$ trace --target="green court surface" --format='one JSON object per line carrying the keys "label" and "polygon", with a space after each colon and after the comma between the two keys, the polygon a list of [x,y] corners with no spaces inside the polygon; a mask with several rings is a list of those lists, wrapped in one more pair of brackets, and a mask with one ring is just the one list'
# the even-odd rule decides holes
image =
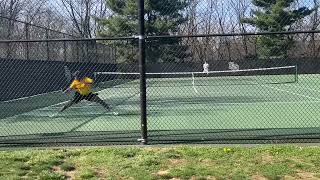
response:
{"label": "green court surface", "polygon": [[[249,77],[222,81],[231,83],[217,83],[218,79],[213,78],[197,81],[192,86],[191,79],[178,78],[177,82],[182,79],[185,83],[164,82],[161,86],[158,79],[154,82],[148,81],[151,85],[147,89],[147,112],[149,136],[150,143],[195,142],[229,142],[236,143],[240,140],[246,140],[254,142],[258,140],[302,140],[319,140],[320,128],[320,75],[311,75],[299,75],[299,81],[295,83],[294,77],[285,75],[269,76],[260,76],[258,84]],[[10,102],[1,102],[0,143],[6,145],[33,143],[85,143],[138,144],[137,140],[140,136],[140,93],[137,79],[127,83],[99,90],[99,96],[114,107],[113,111],[119,112],[117,116],[103,109],[100,105],[84,101],[53,118],[49,116],[57,112],[72,95],[67,95],[60,93],[48,94]],[[270,79],[282,79],[277,83],[271,82]],[[288,84],[287,79],[294,80]],[[54,103],[48,104],[49,100]],[[17,112],[13,116],[12,112]]]}

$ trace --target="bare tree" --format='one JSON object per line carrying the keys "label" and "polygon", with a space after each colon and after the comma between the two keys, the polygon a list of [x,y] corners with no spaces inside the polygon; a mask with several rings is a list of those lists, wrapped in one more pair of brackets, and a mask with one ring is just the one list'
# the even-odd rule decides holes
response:
{"label": "bare tree", "polygon": [[[25,34],[24,32],[21,32],[21,28],[22,30],[26,24],[17,21],[15,20],[20,20],[25,22],[32,23],[34,19],[36,19],[42,12],[42,10],[47,0],[0,0],[0,14],[2,18],[2,27],[5,27],[6,35],[5,39],[13,39],[11,38],[19,39],[26,35]],[[17,32],[16,29],[20,29]]]}
{"label": "bare tree", "polygon": [[[319,9],[316,9],[314,14],[311,18],[311,29],[314,30],[315,30],[319,27],[320,23],[319,12],[318,14]],[[312,51],[313,51],[312,53],[313,57],[317,57],[319,55],[319,51],[320,45],[317,49],[316,47],[317,45],[316,40],[317,42],[316,37],[316,36],[313,32],[312,37]],[[319,0],[313,0],[313,3],[314,7],[318,8],[319,6]]]}
{"label": "bare tree", "polygon": [[[214,5],[214,10],[217,21],[217,32],[220,34],[225,34],[227,30],[228,31],[230,23],[229,25],[226,20],[226,19],[228,15],[227,13],[226,4],[228,4],[228,2],[226,1],[220,0],[222,1],[216,1],[217,4]],[[227,56],[229,61],[231,59],[230,44],[229,37],[220,37],[218,41],[219,45],[218,52],[218,58],[222,60],[223,58],[224,60],[226,55]],[[225,51],[227,51],[227,54],[225,54]]]}
{"label": "bare tree", "polygon": [[[95,18],[100,18],[110,16],[110,13],[107,7],[106,0],[95,0],[91,16]],[[103,27],[102,27],[100,22],[99,24],[97,20],[93,20],[92,24],[94,24],[91,27],[94,34],[96,37],[96,33],[100,31]]]}
{"label": "bare tree", "polygon": [[14,30],[15,22],[9,19],[17,19],[23,9],[25,2],[21,0],[3,0],[1,1],[0,2],[0,15],[4,17],[5,17],[9,18],[5,20],[2,22],[2,27],[4,27],[5,38],[7,39],[11,39],[12,35],[14,34]]}
{"label": "bare tree", "polygon": [[[245,16],[245,15],[248,11],[250,6],[249,1],[250,0],[240,0],[236,1],[230,1],[230,3],[231,7],[234,12],[235,17],[237,22],[237,31],[241,33],[247,33],[247,29],[245,24],[242,21],[242,20]],[[242,53],[244,50],[244,56],[248,56],[249,54],[249,41],[248,43],[249,39],[247,36],[241,36],[242,42],[239,42],[242,44],[242,48],[238,48],[239,53],[237,54],[242,55],[241,51]],[[236,39],[235,41],[237,41]]]}
{"label": "bare tree", "polygon": [[[189,16],[188,17],[187,28],[186,30],[188,35],[201,34],[206,34],[215,33],[216,29],[216,18],[214,8],[216,4],[216,0],[192,0],[187,12]],[[205,37],[201,38],[188,38],[188,44],[190,44],[191,52],[193,56],[193,61],[202,61],[200,62],[208,61],[213,58],[213,52],[217,52],[215,43],[214,38],[210,37]]]}
{"label": "bare tree", "polygon": [[96,22],[93,17],[102,17],[106,16],[107,12],[106,2],[103,0],[61,0],[62,7],[64,7],[64,11],[66,12],[68,20],[72,22],[74,32],[82,37],[89,38],[93,38],[91,37],[95,36],[96,30],[100,28],[100,27]]}
{"label": "bare tree", "polygon": [[[1,26],[3,27],[2,33],[3,31],[2,37],[6,39],[18,38],[22,38],[18,35],[22,35],[15,31],[15,21],[12,19],[17,19],[24,7],[26,3],[25,1],[21,0],[3,0],[1,1],[0,2],[0,15],[3,17],[7,17],[1,22]],[[10,58],[14,52],[14,50],[11,43],[7,43],[5,48],[6,50],[6,57]]]}
{"label": "bare tree", "polygon": [[[190,4],[186,10],[186,14],[188,15],[188,20],[185,24],[181,26],[180,31],[181,34],[193,35],[197,33],[197,27],[198,29],[197,22],[197,15],[198,1],[200,0],[191,0],[190,3]],[[192,60],[194,61],[198,60],[196,49],[198,45],[198,40],[195,38],[188,38],[187,40],[186,38],[186,43],[189,44],[191,53],[192,55]]]}
{"label": "bare tree", "polygon": [[42,14],[45,9],[46,2],[49,0],[30,0],[26,2],[28,2],[24,8],[22,12],[23,20],[27,22],[32,22],[41,14]]}
{"label": "bare tree", "polygon": [[16,19],[21,12],[26,4],[26,1],[24,0],[1,0],[0,3],[0,14],[3,16],[14,19],[15,17]]}
{"label": "bare tree", "polygon": [[[206,1],[207,5],[206,15],[207,13],[207,15],[204,21],[205,22],[204,27],[204,33],[209,34],[213,33],[215,29],[213,28],[215,27],[214,22],[214,6],[216,5],[214,0],[208,0]],[[203,48],[204,54],[204,61],[208,61],[212,56],[213,53],[211,53],[218,50],[215,49],[214,43],[216,42],[212,39],[214,38],[206,37],[204,40],[203,45],[204,43],[204,50]]]}

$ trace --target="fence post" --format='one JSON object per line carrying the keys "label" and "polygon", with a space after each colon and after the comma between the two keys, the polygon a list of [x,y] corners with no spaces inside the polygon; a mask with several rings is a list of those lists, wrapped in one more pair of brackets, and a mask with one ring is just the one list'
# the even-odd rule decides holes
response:
{"label": "fence post", "polygon": [[94,56],[96,60],[97,63],[102,63],[104,62],[100,62],[100,56],[99,58],[97,49],[98,47],[97,48],[98,44],[96,41],[93,41],[94,51],[95,49],[94,53],[95,55]]}
{"label": "fence post", "polygon": [[[64,57],[64,62],[67,62],[67,54],[66,45],[66,41],[63,41],[63,46],[64,52],[63,57],[64,55],[63,59]],[[63,35],[64,39],[66,38],[65,35]]]}
{"label": "fence post", "polygon": [[312,52],[313,57],[311,58],[316,58],[317,55],[316,50],[315,37],[315,33],[312,33],[312,46],[313,54]]}
{"label": "fence post", "polygon": [[[26,40],[30,40],[29,33],[29,27],[27,22],[25,25]],[[26,42],[26,60],[29,60],[29,42]]]}
{"label": "fence post", "polygon": [[144,12],[144,0],[139,0],[138,6],[139,16],[139,61],[140,81],[140,98],[141,118],[141,133],[142,137],[139,140],[142,145],[146,145],[148,143],[147,138],[147,119],[146,98],[146,85],[145,64],[145,33]]}
{"label": "fence post", "polygon": [[[7,35],[7,39],[11,39],[11,21],[9,18],[8,22],[7,31],[8,29]],[[7,53],[7,59],[10,59],[11,57],[11,51],[10,42],[8,42],[7,45],[7,50],[6,55]]]}
{"label": "fence post", "polygon": [[112,46],[114,47],[113,50],[113,59],[115,64],[117,64],[117,51],[116,46]]}
{"label": "fence post", "polygon": [[76,59],[73,60],[78,62],[82,61],[81,59],[80,61],[79,50],[79,43],[80,42],[76,41]]}
{"label": "fence post", "polygon": [[[49,43],[50,42],[46,41],[46,45],[47,51],[46,49],[47,53],[47,59],[49,62],[50,58],[49,50],[50,52],[49,47]],[[49,33],[47,28],[46,31],[46,39],[49,39]]]}

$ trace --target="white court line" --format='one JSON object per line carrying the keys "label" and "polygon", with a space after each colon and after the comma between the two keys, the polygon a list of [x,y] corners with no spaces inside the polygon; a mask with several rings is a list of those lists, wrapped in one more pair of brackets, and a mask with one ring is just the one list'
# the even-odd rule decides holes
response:
{"label": "white court line", "polygon": [[[213,102],[212,104],[217,105],[248,105],[265,104],[287,104],[304,103],[320,103],[320,98],[319,101],[276,101],[258,102],[238,102],[233,103],[233,102],[228,103],[218,102],[217,103]],[[173,100],[161,100],[156,102],[165,103],[175,103],[184,104],[184,103],[188,104],[190,102],[181,102]],[[148,106],[158,106],[158,104],[152,104]]]}
{"label": "white court line", "polygon": [[[63,104],[69,101],[70,100],[66,101],[55,104],[41,108],[32,110],[30,111],[19,114],[12,116],[4,118],[6,119],[15,118],[19,116],[24,115],[28,113],[30,113],[35,111],[50,110],[50,108],[49,110],[49,108]],[[51,110],[55,110],[57,108],[55,108],[51,109]]]}
{"label": "white court line", "polygon": [[318,92],[320,93],[320,91],[312,88],[308,88],[295,85],[292,85],[286,84],[284,85],[296,87],[298,88],[305,89],[313,91]]}
{"label": "white court line", "polygon": [[[97,104],[93,105],[88,106],[90,105],[72,106],[67,109],[73,110],[71,109],[77,110],[75,109],[80,109],[87,108],[85,109],[93,108],[97,108],[102,107],[101,105]],[[45,109],[46,107],[44,108],[34,110],[37,111],[50,111],[59,110],[62,108],[58,107],[52,107],[49,109]],[[114,108],[116,107],[122,106],[121,107],[121,109],[130,108],[135,105],[117,105],[119,106],[112,106],[115,107],[112,109],[116,109]],[[31,112],[30,110],[29,114]]]}
{"label": "white court line", "polygon": [[30,98],[39,96],[53,93],[60,92],[62,91],[60,90],[58,91],[54,91],[46,93],[38,94],[30,96],[24,97],[19,98],[5,101],[0,101],[0,103],[7,103],[16,101]]}
{"label": "white court line", "polygon": [[[22,115],[36,111],[50,110],[54,110],[57,108],[52,108],[52,107],[60,105],[65,103],[71,100],[67,100],[67,101],[62,102],[48,106],[42,108],[36,109],[26,112],[12,116],[4,118],[6,119],[15,118],[21,115]],[[106,90],[108,89],[102,89],[98,91],[95,92],[98,93]],[[82,108],[86,106],[84,106],[79,106],[79,108]],[[91,103],[88,105],[94,104],[96,103]],[[109,98],[113,96],[107,96]],[[118,84],[120,85],[116,85],[119,86],[123,84]],[[112,86],[114,87],[110,87],[113,88],[117,86]],[[57,92],[59,92],[58,90]],[[136,93],[135,95],[137,95]],[[74,108],[73,106],[72,108]],[[50,109],[51,108],[53,109]]]}
{"label": "white court line", "polygon": [[[56,90],[58,91],[53,91],[45,93],[38,94],[30,96],[24,97],[19,98],[5,101],[0,101],[0,103],[7,103],[16,101],[30,98],[39,96],[53,93],[62,92],[61,90]],[[104,91],[102,90],[98,91],[96,92],[99,92]],[[66,100],[65,102],[67,102]]]}
{"label": "white court line", "polygon": [[318,98],[313,97],[301,94],[286,90],[274,87],[269,85],[268,87],[268,85],[264,85],[260,84],[262,86],[277,90],[278,91],[286,92],[294,95],[305,97],[310,99],[314,99],[315,100],[320,101],[320,99]]}
{"label": "white court line", "polygon": [[30,113],[34,111],[44,110],[48,109],[49,110],[48,108],[53,107],[57,105],[63,104],[64,103],[69,101],[65,101],[57,104],[55,104],[42,108],[36,109],[26,112],[12,116],[4,118],[5,119],[17,118],[19,116],[24,115]]}

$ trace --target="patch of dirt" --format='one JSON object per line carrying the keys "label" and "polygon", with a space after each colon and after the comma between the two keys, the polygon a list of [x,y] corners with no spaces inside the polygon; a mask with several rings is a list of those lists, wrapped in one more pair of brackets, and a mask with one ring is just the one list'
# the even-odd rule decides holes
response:
{"label": "patch of dirt", "polygon": [[165,176],[169,174],[169,170],[165,170],[163,171],[159,171],[153,175],[160,176]]}
{"label": "patch of dirt", "polygon": [[181,165],[185,163],[185,160],[183,159],[169,159],[171,165],[172,164],[174,166],[176,166]]}
{"label": "patch of dirt", "polygon": [[209,176],[205,178],[208,180],[216,180],[216,178],[212,176]]}
{"label": "patch of dirt", "polygon": [[[216,180],[216,178],[212,176],[208,176],[206,177],[201,177],[201,179],[210,180]],[[198,180],[199,178],[200,177],[194,176],[193,176],[188,180]]]}
{"label": "patch of dirt", "polygon": [[68,180],[76,179],[75,178],[75,171],[68,171],[66,172],[62,170],[59,166],[54,166],[50,169],[54,172],[60,173],[65,175]]}
{"label": "patch of dirt", "polygon": [[295,180],[297,178],[287,175],[285,175],[283,179],[286,180]]}
{"label": "patch of dirt", "polygon": [[268,179],[261,175],[253,175],[253,177],[252,175],[250,179],[253,180],[268,180]]}
{"label": "patch of dirt", "polygon": [[263,164],[268,163],[269,163],[273,161],[273,156],[269,154],[266,154],[262,155],[262,163],[265,163]]}
{"label": "patch of dirt", "polygon": [[295,180],[295,177],[290,176],[286,175],[283,177],[283,180]]}
{"label": "patch of dirt", "polygon": [[305,160],[297,158],[290,158],[290,160],[294,161],[294,162],[306,165],[310,166],[314,166],[314,164],[309,162],[306,162]]}
{"label": "patch of dirt", "polygon": [[96,168],[95,171],[96,175],[100,178],[104,178],[104,174],[106,174],[104,172],[105,170],[101,168]]}
{"label": "patch of dirt", "polygon": [[75,171],[69,171],[64,173],[68,180],[71,180],[75,179]]}
{"label": "patch of dirt", "polygon": [[54,166],[50,169],[54,172],[62,173],[63,172],[59,166]]}
{"label": "patch of dirt", "polygon": [[301,179],[306,180],[304,179],[309,180],[320,180],[320,178],[318,178],[314,176],[315,174],[316,173],[304,172],[301,172],[297,173],[297,178],[298,176],[300,180]]}
{"label": "patch of dirt", "polygon": [[291,176],[288,175],[284,176],[284,180],[297,180],[295,179],[304,180],[320,180],[320,178],[316,177],[315,178],[315,173],[305,172],[298,172],[295,177]]}
{"label": "patch of dirt", "polygon": [[212,165],[216,163],[212,160],[210,159],[203,159],[199,161],[205,165]]}

